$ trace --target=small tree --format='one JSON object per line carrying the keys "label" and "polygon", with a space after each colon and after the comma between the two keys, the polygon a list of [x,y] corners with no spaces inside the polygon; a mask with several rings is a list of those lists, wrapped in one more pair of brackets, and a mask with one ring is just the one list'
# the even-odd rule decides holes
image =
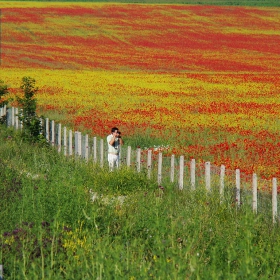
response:
{"label": "small tree", "polygon": [[[7,94],[9,93],[7,85],[4,84],[4,81],[0,80],[0,107],[5,107],[3,106],[8,104],[8,101],[7,100],[3,100],[2,97]],[[5,123],[6,119],[6,116],[2,116],[2,118],[0,115],[0,123]]]}
{"label": "small tree", "polygon": [[19,115],[19,119],[23,125],[23,131],[24,137],[33,141],[38,141],[42,138],[41,131],[42,133],[42,128],[40,120],[36,113],[37,100],[34,97],[38,89],[35,85],[35,79],[28,77],[23,77],[22,82],[20,87],[24,94],[23,98],[17,96],[17,100],[22,111]]}

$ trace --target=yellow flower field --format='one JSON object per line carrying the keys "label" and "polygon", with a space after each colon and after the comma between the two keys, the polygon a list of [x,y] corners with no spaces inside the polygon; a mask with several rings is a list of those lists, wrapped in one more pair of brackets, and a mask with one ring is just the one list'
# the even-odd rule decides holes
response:
{"label": "yellow flower field", "polygon": [[39,91],[37,95],[39,112],[73,128],[86,131],[93,135],[106,136],[112,126],[118,126],[124,135],[132,137],[139,132],[148,137],[162,138],[162,144],[170,144],[174,153],[225,165],[229,168],[239,168],[246,173],[259,172],[263,177],[280,176],[279,107],[280,79],[280,8],[224,7],[181,5],[140,5],[122,4],[1,2],[2,15],[1,78],[10,87],[11,97],[19,93],[21,78],[26,75],[35,78]]}

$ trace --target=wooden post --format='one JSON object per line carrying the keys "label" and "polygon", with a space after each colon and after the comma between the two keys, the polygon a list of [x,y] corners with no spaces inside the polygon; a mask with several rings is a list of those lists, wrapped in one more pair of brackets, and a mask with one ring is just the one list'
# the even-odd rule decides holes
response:
{"label": "wooden post", "polygon": [[136,150],[137,153],[136,158],[137,172],[140,172],[141,170],[141,148],[137,148],[137,152]]}
{"label": "wooden post", "polygon": [[100,165],[103,169],[104,165],[104,140],[102,139],[100,139]]}
{"label": "wooden post", "polygon": [[94,163],[97,163],[97,137],[93,137],[93,159]]}
{"label": "wooden post", "polygon": [[130,167],[131,165],[131,146],[128,146],[127,151],[127,167]]}
{"label": "wooden post", "polygon": [[75,152],[75,156],[79,155],[78,154],[78,131],[75,131],[74,140],[75,145],[74,143]]}
{"label": "wooden post", "polygon": [[175,155],[173,154],[171,155],[170,170],[170,182],[173,183],[174,183],[175,171],[174,173],[175,167]]}
{"label": "wooden post", "polygon": [[6,114],[6,123],[7,127],[11,126],[11,108],[8,108]]}
{"label": "wooden post", "polygon": [[64,127],[63,142],[64,152],[64,156],[68,155],[67,154],[67,129],[68,128]]}
{"label": "wooden post", "polygon": [[183,186],[184,172],[184,156],[180,156],[180,160],[179,173],[179,190],[183,190]]}
{"label": "wooden post", "polygon": [[147,176],[149,180],[151,177],[152,161],[152,150],[149,149],[148,151],[147,158]]}
{"label": "wooden post", "polygon": [[55,144],[55,124],[54,120],[52,120],[51,125],[51,145],[54,146]]}
{"label": "wooden post", "polygon": [[0,109],[0,117],[3,117],[4,115],[4,108],[2,106]]}
{"label": "wooden post", "polygon": [[78,143],[79,141],[78,148],[78,154],[81,158],[82,154],[82,133],[80,132],[78,132]]}
{"label": "wooden post", "polygon": [[158,155],[158,185],[161,185],[162,179],[162,155],[161,151]]}
{"label": "wooden post", "polygon": [[257,213],[257,176],[254,172],[253,174],[252,181],[252,204],[253,212],[256,213]]}
{"label": "wooden post", "polygon": [[69,151],[69,156],[72,156],[73,154],[73,150],[72,135],[72,130],[69,130],[69,138],[67,139],[69,139],[68,143],[69,147],[68,145]]}
{"label": "wooden post", "polygon": [[196,163],[194,158],[193,160],[192,158],[190,167],[191,183],[191,189],[194,190],[195,190],[195,182],[196,180],[195,175],[196,169],[195,171],[196,167]]}
{"label": "wooden post", "polygon": [[220,174],[220,191],[219,189],[220,197],[220,202],[223,202],[224,200],[224,186],[225,170],[225,166],[223,165],[221,165]]}
{"label": "wooden post", "polygon": [[237,206],[240,206],[240,169],[236,169],[236,202]]}
{"label": "wooden post", "polygon": [[58,151],[60,154],[61,150],[61,123],[59,123],[58,126],[58,138],[57,136],[58,140],[57,138]]}
{"label": "wooden post", "polygon": [[119,155],[119,159],[118,163],[117,168],[120,168],[121,167],[122,153],[122,146],[120,145]]}
{"label": "wooden post", "polygon": [[11,112],[12,115],[11,118],[12,116],[11,120],[12,118],[11,126],[14,127],[15,121],[15,108],[14,107],[10,108],[12,109]]}
{"label": "wooden post", "polygon": [[278,179],[274,178],[272,180],[272,210],[273,224],[277,223],[277,214],[278,216],[277,211],[277,180]]}
{"label": "wooden post", "polygon": [[45,133],[47,142],[49,142],[50,138],[49,131],[49,118],[46,118],[45,121]]}
{"label": "wooden post", "polygon": [[19,127],[18,109],[19,108],[15,108],[15,127],[17,131]]}
{"label": "wooden post", "polygon": [[[23,125],[23,121],[20,121],[19,123],[19,127],[22,131]],[[20,109],[19,114],[21,117],[23,114],[23,109]]]}
{"label": "wooden post", "polygon": [[206,190],[209,191],[211,190],[211,167],[210,162],[205,162],[205,180]]}
{"label": "wooden post", "polygon": [[88,134],[86,134],[85,137],[84,145],[85,147],[85,152],[84,157],[87,163],[88,160],[89,154],[89,147]]}
{"label": "wooden post", "polygon": [[41,116],[39,120],[40,120],[40,135],[42,135],[43,134],[44,122],[43,118]]}
{"label": "wooden post", "polygon": [[4,265],[0,264],[0,280],[4,280],[4,279],[3,276],[4,278],[3,273],[3,266]]}
{"label": "wooden post", "polygon": [[82,137],[81,132],[77,131],[75,131],[75,155],[77,156],[81,156],[82,154]]}

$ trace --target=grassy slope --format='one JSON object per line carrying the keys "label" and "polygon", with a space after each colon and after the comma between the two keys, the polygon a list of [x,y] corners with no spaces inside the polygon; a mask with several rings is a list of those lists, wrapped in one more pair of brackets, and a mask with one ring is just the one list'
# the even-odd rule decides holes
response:
{"label": "grassy slope", "polygon": [[[243,205],[240,210],[236,209],[230,196],[226,196],[225,204],[220,204],[214,191],[210,197],[202,188],[194,192],[184,191],[179,192],[170,187],[162,191],[142,177],[125,170],[112,174],[91,165],[86,165],[78,161],[66,160],[54,150],[31,146],[21,142],[17,135],[1,126],[0,131],[0,172],[1,176],[0,187],[1,198],[0,205],[0,263],[4,265],[5,279],[94,279],[186,279],[235,279],[241,277],[245,279],[267,279],[279,275],[280,242],[280,233],[277,226],[273,227],[270,219],[260,214],[254,216],[249,206]],[[88,188],[103,194],[105,199],[90,203]],[[113,195],[126,195],[124,204],[117,203]]]}

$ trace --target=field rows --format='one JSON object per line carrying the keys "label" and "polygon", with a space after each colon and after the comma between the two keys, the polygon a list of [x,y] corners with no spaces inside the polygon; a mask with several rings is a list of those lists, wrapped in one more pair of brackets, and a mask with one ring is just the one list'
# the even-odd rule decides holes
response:
{"label": "field rows", "polygon": [[1,2],[2,12],[2,52],[1,79],[10,86],[11,96],[19,93],[20,80],[24,76],[30,76],[36,79],[40,91],[37,96],[40,112],[63,123],[96,136],[105,136],[113,125],[117,125],[127,137],[134,137],[139,134],[161,140],[163,145],[170,144],[170,153],[182,154],[201,160],[209,160],[215,164],[224,164],[229,168],[238,168],[247,173],[255,171],[265,177],[280,176],[279,108],[280,79],[280,8],[223,7],[178,5],[164,5],[33,3],[21,3]]}

